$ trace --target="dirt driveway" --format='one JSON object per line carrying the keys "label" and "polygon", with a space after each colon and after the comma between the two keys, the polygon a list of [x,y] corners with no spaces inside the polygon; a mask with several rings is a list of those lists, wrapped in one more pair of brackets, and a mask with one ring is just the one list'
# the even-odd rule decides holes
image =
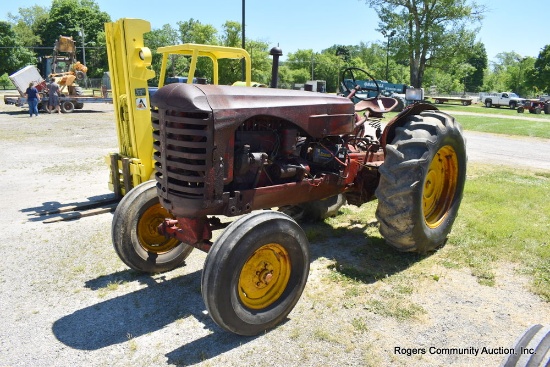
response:
{"label": "dirt driveway", "polygon": [[[1,190],[0,215],[2,265],[0,269],[0,366],[184,366],[188,365],[211,366],[497,366],[515,340],[528,326],[539,323],[550,324],[549,305],[528,291],[528,280],[519,275],[511,265],[503,263],[496,273],[496,286],[489,287],[478,284],[468,269],[450,269],[418,262],[394,261],[382,244],[372,243],[359,232],[345,239],[317,235],[311,241],[312,260],[310,277],[305,292],[286,322],[268,333],[254,337],[239,337],[220,330],[207,316],[200,292],[200,274],[205,255],[195,250],[185,266],[167,273],[151,276],[132,272],[115,256],[110,237],[112,214],[108,213],[64,222],[46,223],[36,212],[68,204],[93,200],[111,195],[107,188],[108,170],[103,157],[118,148],[111,105],[87,105],[84,110],[65,115],[43,114],[35,118],[18,108],[1,104],[0,109],[0,139],[3,154],[0,159]],[[366,251],[386,277],[369,279],[358,286],[334,278],[333,265]],[[375,303],[359,301],[392,292],[396,307],[422,311],[411,316],[384,312],[375,308]],[[395,293],[394,286],[411,278],[417,276],[410,291]]]}

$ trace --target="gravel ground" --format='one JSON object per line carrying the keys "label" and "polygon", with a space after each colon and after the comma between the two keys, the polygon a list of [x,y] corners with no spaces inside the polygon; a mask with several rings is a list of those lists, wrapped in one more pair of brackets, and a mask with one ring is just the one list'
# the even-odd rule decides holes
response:
{"label": "gravel ground", "polygon": [[[512,265],[503,263],[496,273],[496,286],[489,287],[478,284],[468,269],[428,268],[406,301],[420,306],[426,311],[415,317],[401,319],[374,312],[363,304],[350,304],[351,297],[334,282],[328,281],[334,259],[353,258],[355,252],[368,245],[368,239],[344,244],[332,238],[319,238],[311,242],[312,260],[310,277],[305,292],[286,322],[270,332],[254,337],[241,337],[226,333],[217,327],[206,313],[200,292],[200,276],[205,254],[194,250],[185,266],[167,273],[151,276],[130,271],[115,255],[110,238],[112,214],[108,213],[62,222],[48,223],[34,213],[68,204],[93,200],[111,195],[107,188],[108,170],[103,158],[117,148],[112,105],[90,104],[72,114],[44,114],[32,119],[20,108],[1,104],[0,108],[1,174],[0,188],[6,197],[0,203],[0,216],[2,265],[0,269],[0,366],[222,366],[481,366],[497,366],[504,356],[499,348],[509,348],[526,328],[537,323],[550,324],[549,305],[528,291],[528,279],[520,276]],[[406,274],[423,264],[395,269],[394,264],[382,261],[389,275]],[[387,284],[383,279],[369,282],[360,289],[378,294]],[[479,349],[478,354],[448,354],[445,348]],[[496,354],[481,354],[483,348],[492,349]],[[413,348],[426,350],[424,354],[413,354]],[[428,274],[441,274],[436,282]],[[397,353],[396,348],[400,348],[411,355]]]}

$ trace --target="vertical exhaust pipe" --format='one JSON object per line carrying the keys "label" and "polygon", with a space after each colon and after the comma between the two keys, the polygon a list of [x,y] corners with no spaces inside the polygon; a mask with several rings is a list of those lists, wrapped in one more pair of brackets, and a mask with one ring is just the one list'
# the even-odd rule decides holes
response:
{"label": "vertical exhaust pipe", "polygon": [[282,49],[278,47],[273,47],[270,51],[270,55],[274,56],[273,57],[272,72],[272,78],[270,86],[272,88],[277,88],[278,73],[279,63],[279,57],[283,55]]}

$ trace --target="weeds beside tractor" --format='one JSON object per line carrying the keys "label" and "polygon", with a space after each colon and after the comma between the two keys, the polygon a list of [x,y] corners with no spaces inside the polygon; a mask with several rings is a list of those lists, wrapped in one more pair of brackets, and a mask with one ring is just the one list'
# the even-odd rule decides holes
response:
{"label": "weeds beside tractor", "polygon": [[[382,127],[382,116],[396,105],[395,99],[377,96],[353,104],[353,95],[368,95],[357,82],[347,97],[302,91],[215,85],[172,84],[161,87],[149,101],[145,80],[151,77],[149,50],[143,47],[142,36],[147,27],[140,23],[141,35],[128,37],[119,32],[118,41],[109,40],[111,32],[107,32],[109,45],[124,44],[125,50],[111,50],[108,58],[125,58],[133,69],[126,80],[121,73],[119,84],[133,87],[113,91],[121,116],[152,117],[152,127],[141,127],[138,135],[150,140],[154,180],[148,180],[149,164],[126,169],[130,172],[140,172],[139,178],[132,181],[114,214],[112,233],[115,250],[124,263],[133,269],[151,273],[168,271],[182,265],[194,248],[208,252],[201,280],[203,298],[210,316],[223,329],[242,335],[254,335],[276,326],[288,315],[300,298],[308,277],[310,260],[308,239],[299,224],[289,215],[320,219],[346,202],[357,206],[378,198],[377,215],[381,233],[389,244],[402,251],[429,252],[445,243],[460,206],[466,175],[466,149],[460,125],[450,116],[418,100]],[[357,81],[356,75],[366,71],[348,67],[341,78]],[[220,237],[212,243],[212,231],[226,227]],[[222,223],[220,217],[240,217],[231,223]],[[122,170],[122,162],[115,161],[112,171]],[[130,29],[134,20],[123,20]],[[149,108],[143,110],[138,104],[140,100]],[[249,58],[245,50],[240,57]]]}

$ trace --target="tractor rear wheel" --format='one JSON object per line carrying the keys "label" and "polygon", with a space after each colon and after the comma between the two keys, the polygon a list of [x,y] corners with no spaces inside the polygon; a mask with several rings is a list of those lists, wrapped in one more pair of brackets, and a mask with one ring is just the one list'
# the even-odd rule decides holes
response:
{"label": "tractor rear wheel", "polygon": [[539,324],[529,327],[517,340],[513,347],[514,353],[509,354],[501,364],[502,367],[548,367],[550,364],[550,326],[544,326]]}
{"label": "tractor rear wheel", "polygon": [[137,186],[125,195],[115,210],[112,226],[112,239],[115,250],[121,260],[128,266],[134,270],[151,273],[165,272],[182,265],[193,249],[193,247],[180,242],[174,238],[167,238],[157,232],[157,228],[165,218],[172,218],[171,214],[160,205],[156,190],[155,181],[148,181]]}
{"label": "tractor rear wheel", "polygon": [[386,146],[386,157],[384,163],[380,168],[380,181],[376,193],[378,204],[376,216],[380,224],[380,232],[388,243],[399,250],[425,253],[443,245],[456,217],[462,198],[466,175],[466,154],[465,143],[460,125],[450,116],[440,112],[430,111],[414,116],[410,116],[404,126],[397,128],[394,140]]}
{"label": "tractor rear wheel", "polygon": [[279,324],[291,311],[299,300],[305,286],[309,271],[309,245],[306,235],[299,225],[290,217],[277,211],[261,211],[252,213],[240,218],[228,226],[209,251],[205,263],[201,280],[203,297],[207,310],[214,321],[225,330],[242,335],[256,335]]}

